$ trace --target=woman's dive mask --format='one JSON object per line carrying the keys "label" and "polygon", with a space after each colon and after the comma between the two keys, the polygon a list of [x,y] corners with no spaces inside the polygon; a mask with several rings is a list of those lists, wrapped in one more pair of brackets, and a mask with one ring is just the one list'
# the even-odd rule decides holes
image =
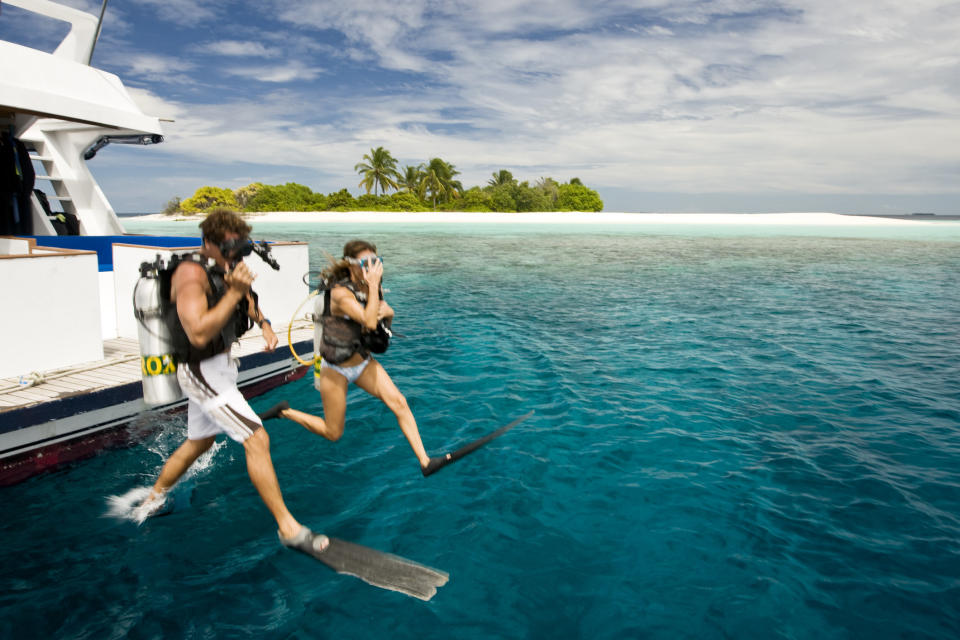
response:
{"label": "woman's dive mask", "polygon": [[378,262],[383,265],[383,257],[378,255],[379,256],[372,256],[361,259],[350,257],[344,257],[344,260],[350,264],[359,266],[362,269],[368,269]]}

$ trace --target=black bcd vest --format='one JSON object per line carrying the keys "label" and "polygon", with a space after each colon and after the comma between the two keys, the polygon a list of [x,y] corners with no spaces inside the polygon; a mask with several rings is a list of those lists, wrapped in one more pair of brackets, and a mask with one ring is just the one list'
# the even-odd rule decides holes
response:
{"label": "black bcd vest", "polygon": [[[171,283],[174,272],[184,262],[195,262],[201,265],[207,274],[210,291],[207,295],[208,308],[214,307],[225,294],[227,286],[224,280],[225,271],[197,252],[183,255],[173,255],[167,268],[159,272],[161,309],[165,321],[171,333],[174,357],[177,362],[197,363],[225,351],[240,337],[254,325],[249,316],[249,300],[245,296],[236,306],[232,315],[217,335],[203,347],[197,347],[192,344],[186,334],[179,317],[176,306],[171,300]],[[256,304],[258,299],[257,294],[251,289],[252,298]]]}
{"label": "black bcd vest", "polygon": [[365,358],[372,353],[384,353],[389,346],[389,322],[380,321],[374,331],[366,332],[360,324],[349,318],[333,315],[330,310],[331,306],[331,291],[333,287],[342,286],[350,290],[360,304],[366,305],[367,295],[356,289],[352,280],[346,278],[330,285],[324,292],[325,299],[322,319],[323,329],[323,336],[321,354],[324,360],[332,364],[339,364],[347,360],[355,353],[359,353]]}

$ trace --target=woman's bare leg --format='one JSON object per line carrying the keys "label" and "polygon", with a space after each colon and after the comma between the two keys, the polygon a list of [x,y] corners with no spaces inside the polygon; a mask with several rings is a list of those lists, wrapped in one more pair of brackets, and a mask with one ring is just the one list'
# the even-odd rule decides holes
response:
{"label": "woman's bare leg", "polygon": [[405,398],[396,386],[380,363],[372,359],[370,363],[356,381],[355,384],[372,395],[382,400],[395,415],[399,425],[420,463],[421,468],[426,468],[430,461],[422,443],[416,422]]}
{"label": "woman's bare leg", "polygon": [[321,373],[321,394],[324,411],[324,418],[290,408],[284,409],[279,412],[279,416],[292,420],[312,432],[335,442],[343,435],[345,420],[346,400],[348,385],[347,380],[340,374],[329,369],[323,369]]}

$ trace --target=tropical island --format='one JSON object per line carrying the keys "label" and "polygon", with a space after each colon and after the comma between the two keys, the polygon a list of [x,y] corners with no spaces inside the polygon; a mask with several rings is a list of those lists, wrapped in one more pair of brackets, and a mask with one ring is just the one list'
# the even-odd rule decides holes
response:
{"label": "tropical island", "polygon": [[356,198],[345,188],[329,194],[315,193],[307,186],[291,182],[283,185],[269,185],[258,182],[233,190],[214,186],[202,186],[188,199],[172,198],[162,212],[169,215],[201,214],[214,207],[225,206],[246,212],[367,211],[401,211],[414,212],[437,211],[494,212],[601,211],[604,204],[597,192],[587,187],[576,177],[563,184],[549,177],[540,178],[531,186],[528,181],[519,182],[506,168],[494,173],[486,185],[465,189],[456,176],[460,174],[453,165],[438,157],[415,166],[409,165],[398,171],[396,159],[382,146],[371,150],[354,168],[362,178],[359,184],[367,192]]}

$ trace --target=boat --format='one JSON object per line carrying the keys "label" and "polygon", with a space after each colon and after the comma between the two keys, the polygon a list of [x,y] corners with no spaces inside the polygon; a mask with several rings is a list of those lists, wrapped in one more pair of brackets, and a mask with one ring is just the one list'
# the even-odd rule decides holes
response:
{"label": "boat", "polygon": [[[4,313],[0,315],[0,486],[9,485],[120,445],[131,444],[186,406],[186,398],[155,407],[145,405],[141,380],[145,371],[138,345],[138,329],[133,310],[133,294],[142,263],[198,249],[201,238],[166,237],[126,234],[121,222],[86,164],[114,144],[153,145],[163,143],[162,119],[142,112],[117,76],[90,65],[103,14],[98,17],[49,0],[5,0],[4,14],[12,7],[69,24],[71,30],[51,53],[0,39],[0,261]],[[240,359],[240,390],[249,398],[305,375],[308,368],[290,353],[312,353],[312,322],[291,319],[309,289],[300,276],[309,270],[308,246],[302,242],[277,242],[268,244],[281,270],[275,271],[251,255],[245,262],[256,273],[261,305],[275,321],[274,329],[282,342],[274,352],[264,352],[260,329],[254,329],[233,346],[233,355]]]}

